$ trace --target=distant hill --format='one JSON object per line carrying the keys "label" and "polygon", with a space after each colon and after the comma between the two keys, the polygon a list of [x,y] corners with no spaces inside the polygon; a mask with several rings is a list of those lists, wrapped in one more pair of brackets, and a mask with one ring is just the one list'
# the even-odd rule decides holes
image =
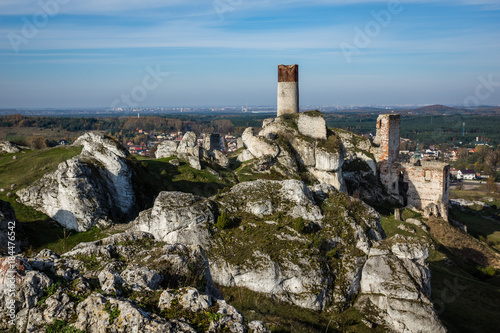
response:
{"label": "distant hill", "polygon": [[443,105],[429,105],[431,106],[427,106],[415,109],[410,110],[408,111],[413,113],[428,114],[440,114],[444,113],[451,114],[459,113],[461,114],[466,113],[470,113],[470,110],[462,109],[460,108],[450,107]]}

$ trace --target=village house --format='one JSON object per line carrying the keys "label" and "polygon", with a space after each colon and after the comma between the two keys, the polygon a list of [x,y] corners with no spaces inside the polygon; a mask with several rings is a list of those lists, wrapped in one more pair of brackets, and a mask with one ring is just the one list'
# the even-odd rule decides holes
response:
{"label": "village house", "polygon": [[467,170],[458,170],[457,173],[457,179],[462,180],[474,180],[478,177],[476,177],[476,173],[474,170],[470,170],[466,169]]}

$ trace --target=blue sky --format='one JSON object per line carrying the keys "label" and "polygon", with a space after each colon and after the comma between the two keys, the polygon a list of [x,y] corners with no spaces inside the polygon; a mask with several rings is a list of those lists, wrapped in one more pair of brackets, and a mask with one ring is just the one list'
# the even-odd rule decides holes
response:
{"label": "blue sky", "polygon": [[[300,64],[301,105],[364,104],[479,104],[500,105],[500,0],[398,1],[255,0],[2,0],[0,4],[0,108],[48,108],[112,107],[118,99],[124,107],[123,96],[129,95],[134,106],[165,106],[276,105],[277,64]],[[148,76],[152,69],[165,73],[158,82]]]}

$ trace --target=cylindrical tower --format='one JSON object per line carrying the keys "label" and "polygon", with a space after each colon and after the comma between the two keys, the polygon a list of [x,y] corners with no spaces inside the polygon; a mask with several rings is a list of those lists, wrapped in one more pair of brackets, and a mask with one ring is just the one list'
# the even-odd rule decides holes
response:
{"label": "cylindrical tower", "polygon": [[278,90],[277,109],[277,113],[278,117],[284,114],[290,114],[299,113],[299,96],[298,73],[298,65],[278,65]]}

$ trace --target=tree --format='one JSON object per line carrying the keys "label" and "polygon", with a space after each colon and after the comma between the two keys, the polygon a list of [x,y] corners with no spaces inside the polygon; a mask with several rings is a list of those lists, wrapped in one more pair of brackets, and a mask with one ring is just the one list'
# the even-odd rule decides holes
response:
{"label": "tree", "polygon": [[42,149],[47,148],[49,143],[47,139],[46,138],[41,136],[36,136],[38,137],[29,137],[26,139],[26,143],[33,149]]}

